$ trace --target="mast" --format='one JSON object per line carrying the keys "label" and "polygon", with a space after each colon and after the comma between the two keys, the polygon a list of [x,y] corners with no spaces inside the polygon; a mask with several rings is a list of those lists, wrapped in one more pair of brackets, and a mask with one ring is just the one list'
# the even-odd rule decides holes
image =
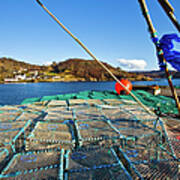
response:
{"label": "mast", "polygon": [[159,3],[162,7],[167,15],[175,26],[180,33],[180,25],[174,14],[174,9],[171,4],[170,4],[168,0],[158,0]]}
{"label": "mast", "polygon": [[[173,96],[176,102],[176,105],[178,109],[179,113],[180,116],[180,104],[179,99],[177,95],[176,89],[174,87],[171,79],[171,75],[170,74],[167,66],[167,62],[165,58],[164,59],[164,54],[162,49],[159,47],[157,42],[153,43],[155,44],[158,55],[158,59],[159,58],[164,62],[165,66],[165,71],[168,82]],[[139,3],[144,17],[148,26],[150,34],[151,34],[151,38],[156,39],[157,39],[157,33],[154,27],[150,16],[148,10],[145,0],[138,0]]]}

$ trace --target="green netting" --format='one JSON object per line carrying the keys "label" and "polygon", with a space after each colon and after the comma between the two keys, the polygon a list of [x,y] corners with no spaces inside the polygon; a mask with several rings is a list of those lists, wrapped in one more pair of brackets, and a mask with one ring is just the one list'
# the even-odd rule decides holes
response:
{"label": "green netting", "polygon": [[57,95],[53,96],[46,96],[42,97],[40,101],[45,101],[54,100],[58,100],[58,99]]}
{"label": "green netting", "polygon": [[78,93],[78,95],[83,96],[84,96],[88,97],[91,92],[92,91],[82,91]]}
{"label": "green netting", "polygon": [[22,104],[21,102],[22,106],[24,104],[30,104],[35,102],[39,102],[41,98],[30,98],[23,100]]}
{"label": "green netting", "polygon": [[115,92],[117,91],[104,91],[104,94],[108,97],[105,99],[118,99],[120,96]]}
{"label": "green netting", "polygon": [[166,114],[169,113],[178,114],[178,109],[176,107],[175,101],[171,98],[159,95],[157,96],[152,95],[152,94],[142,90],[138,90],[134,92],[133,92],[135,96],[137,96],[140,101],[144,104],[149,107],[151,107],[155,109],[159,108],[161,112]]}
{"label": "green netting", "polygon": [[77,94],[76,99],[90,99],[89,96],[78,95]]}
{"label": "green netting", "polygon": [[[108,99],[117,99],[134,100],[131,95],[119,95],[114,91],[83,91],[83,92],[68,94],[62,94],[54,96],[45,96],[41,98],[34,98],[26,99],[20,104],[25,104],[37,102],[41,101],[60,100],[79,99],[101,99],[99,100]],[[152,94],[142,90],[135,90],[137,91],[132,91],[132,92],[141,102],[147,106],[155,109],[159,108],[162,113],[169,113],[178,114],[178,111],[176,107],[175,101],[171,98],[159,95],[157,96],[152,95]]]}
{"label": "green netting", "polygon": [[[175,101],[171,98],[165,96],[159,95],[155,96],[152,94],[142,90],[135,90],[137,91],[132,91],[132,92],[143,104],[147,106],[155,109],[159,108],[161,112],[167,114],[169,113],[178,114],[178,109],[176,107]],[[129,100],[133,100],[135,101],[131,95],[120,95],[120,98],[123,99]]]}
{"label": "green netting", "polygon": [[76,94],[74,93],[70,94],[63,94],[57,95],[58,100],[63,100],[76,99]]}
{"label": "green netting", "polygon": [[100,92],[102,91],[91,91],[89,97],[92,99],[107,99],[107,97],[104,92],[105,91]]}
{"label": "green netting", "polygon": [[[44,101],[57,100],[61,100],[78,99],[118,99],[121,97],[114,91],[101,91],[103,92],[99,91],[81,91],[83,92],[68,94],[61,94],[54,96],[45,96],[41,98],[29,98],[24,100],[21,104],[25,104],[37,102],[42,101],[40,102]],[[128,97],[127,97],[128,99],[130,98]]]}
{"label": "green netting", "polygon": [[90,99],[90,95],[91,91],[84,91],[80,92],[75,95],[76,97],[76,99]]}

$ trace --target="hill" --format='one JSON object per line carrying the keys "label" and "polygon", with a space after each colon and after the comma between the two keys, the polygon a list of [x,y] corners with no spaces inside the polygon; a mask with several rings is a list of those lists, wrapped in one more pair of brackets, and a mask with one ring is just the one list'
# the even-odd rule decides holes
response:
{"label": "hill", "polygon": [[[109,73],[104,70],[97,62],[93,60],[73,59],[69,59],[67,60],[62,62],[56,63],[54,63],[51,65],[52,69],[53,72],[58,73],[62,75],[65,73],[65,74],[69,74],[68,73],[77,78],[86,81],[111,81],[113,80]],[[140,75],[136,75],[135,73],[129,73],[120,69],[121,68],[116,68],[108,64],[103,62],[104,65],[115,75],[116,75],[117,78],[128,78],[132,80],[148,80],[148,78],[144,76]]]}
{"label": "hill", "polygon": [[15,72],[19,72],[23,73],[25,70],[28,71],[34,70],[43,71],[47,69],[48,68],[44,66],[34,65],[27,63],[15,60],[11,58],[0,58],[0,81],[3,81],[4,78],[13,78]]}
{"label": "hill", "polygon": [[[73,58],[75,59],[69,59],[62,62],[62,61],[58,63],[54,62],[49,66],[46,66],[34,65],[9,58],[0,58],[0,81],[2,82],[6,78],[14,78],[18,74],[24,75],[29,78],[31,72],[33,71],[37,71],[36,78],[34,75],[32,80],[37,82],[38,81],[109,81],[113,80],[110,76],[96,61],[90,60],[79,59]],[[127,78],[131,80],[150,80],[149,78],[145,76],[140,74],[136,76],[136,73],[129,73],[125,71],[123,71],[119,68],[114,67],[106,63],[103,64],[110,69],[119,79],[122,78]],[[22,81],[26,81],[28,79],[24,78]],[[18,81],[17,78],[16,81]]]}

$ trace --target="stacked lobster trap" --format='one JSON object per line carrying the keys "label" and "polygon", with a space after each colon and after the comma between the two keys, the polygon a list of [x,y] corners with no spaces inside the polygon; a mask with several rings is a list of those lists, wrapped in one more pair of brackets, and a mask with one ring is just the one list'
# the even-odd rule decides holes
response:
{"label": "stacked lobster trap", "polygon": [[54,100],[24,105],[8,107],[1,107],[0,122],[0,170],[1,172],[0,179],[82,179],[151,179],[162,178],[179,179],[179,145],[180,141],[176,138],[178,134],[175,134],[166,127],[163,120],[155,116],[151,116],[132,101],[107,99],[105,100],[78,100],[72,100],[60,101]]}

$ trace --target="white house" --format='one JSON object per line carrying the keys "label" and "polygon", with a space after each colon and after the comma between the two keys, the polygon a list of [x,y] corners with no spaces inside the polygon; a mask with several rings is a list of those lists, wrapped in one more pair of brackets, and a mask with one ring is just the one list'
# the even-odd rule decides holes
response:
{"label": "white house", "polygon": [[26,74],[22,74],[24,75],[17,75],[16,74],[15,79],[20,80],[26,80]]}
{"label": "white house", "polygon": [[18,80],[14,78],[6,78],[5,77],[4,82],[17,82]]}

